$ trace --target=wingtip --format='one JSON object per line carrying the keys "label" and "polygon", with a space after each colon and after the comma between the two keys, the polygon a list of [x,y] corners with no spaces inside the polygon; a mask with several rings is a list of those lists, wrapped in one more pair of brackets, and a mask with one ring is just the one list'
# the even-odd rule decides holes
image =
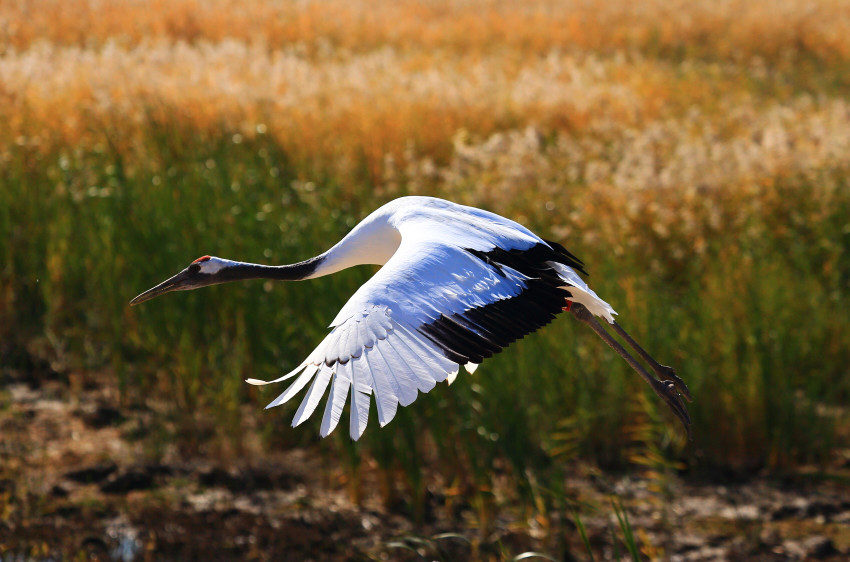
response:
{"label": "wingtip", "polygon": [[287,401],[281,399],[281,397],[278,397],[267,406],[266,409],[274,408],[283,404]]}
{"label": "wingtip", "polygon": [[296,414],[291,421],[290,426],[290,427],[295,428],[302,424],[308,418],[304,418],[300,419]]}

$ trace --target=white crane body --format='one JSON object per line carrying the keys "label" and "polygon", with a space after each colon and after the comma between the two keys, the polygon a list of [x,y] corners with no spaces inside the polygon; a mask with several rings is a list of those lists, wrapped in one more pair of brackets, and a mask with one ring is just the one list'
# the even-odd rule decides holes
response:
{"label": "white crane body", "polygon": [[[181,273],[134,299],[132,305],[166,292],[246,278],[311,279],[363,264],[382,265],[381,269],[354,293],[331,323],[331,332],[297,368],[273,381],[247,380],[256,386],[296,378],[267,408],[283,404],[308,387],[292,422],[295,427],[310,418],[327,392],[320,432],[325,437],[337,427],[346,403],[350,402],[350,437],[358,440],[368,424],[370,404],[373,395],[381,427],[392,421],[399,405],[406,406],[441,381],[453,381],[462,365],[472,372],[478,364],[521,337],[545,325],[575,302],[586,316],[575,315],[588,324],[622,355],[626,352],[608,340],[590,314],[602,318],[619,332],[612,307],[596,295],[578,275],[583,263],[558,244],[543,240],[522,225],[490,212],[429,197],[410,196],[397,199],[375,210],[327,252],[297,265],[269,267],[204,256]],[[658,365],[638,346],[640,354],[662,378],[672,378],[688,397],[687,389],[669,368]],[[686,416],[664,395],[668,390],[653,386],[685,423]],[[637,371],[634,358],[624,356]]]}

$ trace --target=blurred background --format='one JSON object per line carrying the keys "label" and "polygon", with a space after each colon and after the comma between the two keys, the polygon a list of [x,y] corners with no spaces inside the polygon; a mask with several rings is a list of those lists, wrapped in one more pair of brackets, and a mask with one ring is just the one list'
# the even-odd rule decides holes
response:
{"label": "blurred background", "polygon": [[[373,560],[840,559],[850,554],[850,62],[850,5],[840,0],[456,1],[1,0],[0,16],[0,560],[137,559]],[[205,254],[270,264],[300,261],[327,249],[370,211],[403,194],[434,195],[501,213],[564,245],[586,262],[591,286],[618,310],[621,322],[658,359],[675,367],[693,391],[694,440],[688,443],[677,421],[620,358],[568,315],[407,407],[383,430],[375,424],[354,444],[343,427],[325,441],[318,438],[318,418],[292,430],[293,406],[262,410],[284,387],[249,388],[245,378],[271,379],[296,366],[321,339],[340,306],[375,270],[367,266],[305,283],[248,282],[171,295],[131,309],[127,301]]]}

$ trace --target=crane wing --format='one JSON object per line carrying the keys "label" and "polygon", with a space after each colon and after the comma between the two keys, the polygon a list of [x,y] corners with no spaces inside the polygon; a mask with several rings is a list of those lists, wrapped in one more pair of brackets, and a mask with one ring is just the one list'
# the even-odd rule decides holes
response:
{"label": "crane wing", "polygon": [[[296,427],[312,415],[325,393],[329,393],[320,428],[323,438],[336,428],[350,396],[350,436],[356,440],[361,436],[368,422],[371,398],[373,393],[380,426],[391,422],[399,405],[406,406],[444,380],[452,382],[463,364],[470,372],[483,361],[516,340],[552,321],[570,299],[582,302],[589,299],[609,317],[613,310],[593,293],[572,269],[581,269],[581,263],[561,246],[524,235],[495,240],[449,230],[432,228],[403,232],[401,245],[389,261],[351,297],[333,322],[331,332],[298,368],[271,383],[298,377],[267,409],[284,403],[310,385],[292,421]],[[250,378],[251,384],[268,384]]]}

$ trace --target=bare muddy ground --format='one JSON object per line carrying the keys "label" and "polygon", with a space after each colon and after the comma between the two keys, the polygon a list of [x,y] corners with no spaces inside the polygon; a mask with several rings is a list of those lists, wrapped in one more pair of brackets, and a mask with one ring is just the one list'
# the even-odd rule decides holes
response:
{"label": "bare muddy ground", "polygon": [[[107,382],[94,388],[75,388],[73,380],[58,378],[37,380],[12,372],[5,372],[0,397],[0,561],[77,559],[100,560],[333,560],[508,559],[531,550],[566,559],[589,559],[572,517],[522,518],[518,510],[507,509],[483,531],[475,510],[460,497],[452,496],[436,482],[429,486],[424,522],[416,526],[404,505],[384,506],[376,494],[365,493],[359,505],[353,502],[345,478],[334,462],[309,449],[249,455],[251,460],[184,458],[167,451],[152,455],[137,436],[137,429],[151,412],[135,412],[119,407],[116,392]],[[831,470],[831,477],[804,472],[784,477],[756,477],[740,483],[697,483],[672,477],[660,481],[634,476],[607,476],[586,468],[577,468],[566,487],[579,506],[597,560],[616,556],[612,535],[620,535],[609,499],[613,492],[621,499],[647,558],[678,560],[842,560],[850,558],[850,462]],[[365,466],[362,490],[377,490],[375,469]]]}

